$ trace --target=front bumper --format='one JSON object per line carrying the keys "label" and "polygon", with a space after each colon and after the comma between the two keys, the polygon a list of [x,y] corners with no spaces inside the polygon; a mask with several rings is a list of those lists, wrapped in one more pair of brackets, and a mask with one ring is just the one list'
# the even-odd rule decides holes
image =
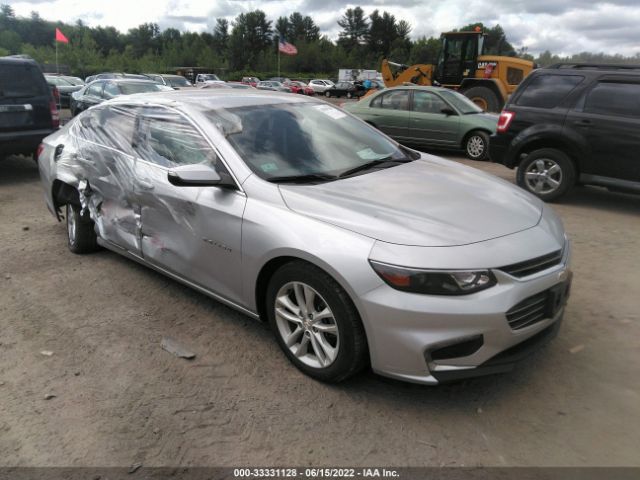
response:
{"label": "front bumper", "polygon": [[381,286],[360,297],[365,313],[372,367],[376,373],[401,380],[432,385],[459,379],[508,371],[523,357],[542,346],[557,333],[564,313],[564,305],[559,306],[543,318],[522,328],[514,329],[509,325],[506,313],[524,300],[565,283],[570,282],[570,246],[567,241],[562,261],[558,265],[524,278],[516,278],[501,271],[493,270],[499,283],[494,287],[471,295],[455,297],[435,296],[399,292],[386,285]]}

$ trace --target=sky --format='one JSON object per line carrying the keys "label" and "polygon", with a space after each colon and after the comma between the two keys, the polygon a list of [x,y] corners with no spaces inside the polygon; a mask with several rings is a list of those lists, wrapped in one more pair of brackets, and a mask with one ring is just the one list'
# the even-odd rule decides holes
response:
{"label": "sky", "polygon": [[405,19],[413,26],[412,37],[438,36],[441,32],[479,21],[489,26],[500,24],[504,29],[510,42],[517,47],[525,46],[534,55],[546,50],[562,55],[586,51],[628,55],[640,53],[640,0],[609,0],[605,2],[584,0],[364,0],[358,3],[339,0],[84,0],[0,0],[0,3],[10,4],[18,15],[28,16],[34,10],[47,20],[59,20],[72,23],[81,18],[89,26],[114,26],[123,32],[142,23],[157,22],[162,29],[172,27],[182,30],[199,31],[212,30],[216,18],[224,17],[232,21],[237,14],[259,8],[266,12],[270,20],[298,11],[313,18],[323,33],[336,40],[340,29],[336,22],[348,8],[360,5],[367,15],[376,9],[390,11],[398,20]]}

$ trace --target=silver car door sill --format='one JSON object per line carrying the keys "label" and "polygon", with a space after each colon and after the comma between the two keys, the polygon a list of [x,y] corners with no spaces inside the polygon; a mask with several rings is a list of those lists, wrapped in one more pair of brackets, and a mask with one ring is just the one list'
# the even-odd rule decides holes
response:
{"label": "silver car door sill", "polygon": [[260,320],[260,315],[236,303],[223,297],[218,294],[188,280],[180,276],[151,263],[150,263],[143,258],[119,246],[101,238],[98,238],[98,244],[108,249],[124,256],[141,264],[157,271],[207,296],[247,315],[257,320]]}

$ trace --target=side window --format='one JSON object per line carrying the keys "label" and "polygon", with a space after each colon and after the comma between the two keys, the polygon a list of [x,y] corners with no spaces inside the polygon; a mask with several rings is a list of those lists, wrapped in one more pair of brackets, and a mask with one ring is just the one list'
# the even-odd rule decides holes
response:
{"label": "side window", "polygon": [[99,110],[100,134],[100,143],[120,151],[130,156],[135,155],[132,145],[135,126],[135,119],[136,109],[121,105],[116,105],[103,108]]}
{"label": "side window", "polygon": [[370,108],[382,108],[382,97],[385,95],[383,94],[384,95],[379,95],[374,98],[370,103]]}
{"label": "side window", "polygon": [[434,113],[441,114],[443,109],[449,106],[438,96],[430,92],[418,91],[414,91],[412,107],[414,111],[424,113]]}
{"label": "side window", "polygon": [[91,95],[93,96],[100,97],[102,92],[103,84],[103,82],[99,82],[95,84],[90,86],[87,91],[87,95]]}
{"label": "side window", "polygon": [[406,90],[398,90],[390,92],[381,95],[380,108],[394,110],[409,110],[409,92]]}
{"label": "side window", "polygon": [[186,118],[176,112],[162,108],[148,108],[143,110],[139,118],[137,131],[134,140],[134,147],[138,155],[142,159],[167,168],[184,165],[197,164],[208,164],[218,169],[217,159],[214,151],[208,143]]}
{"label": "side window", "polygon": [[522,69],[509,67],[507,69],[507,83],[510,85],[517,85],[521,83],[524,77],[524,73]]}
{"label": "side window", "polygon": [[544,74],[536,77],[526,85],[525,90],[521,93],[516,102],[519,106],[543,108],[553,108],[560,104],[574,88],[584,80],[584,77],[579,75],[562,75]]}
{"label": "side window", "polygon": [[120,95],[120,92],[116,84],[115,84],[111,82],[105,84],[104,91],[104,97],[107,98],[111,98]]}
{"label": "side window", "polygon": [[134,155],[132,144],[135,122],[135,110],[128,108],[125,106],[118,105],[116,106],[102,107],[94,108],[82,115],[79,122],[76,122],[76,134],[82,139],[117,150],[131,156]]}
{"label": "side window", "polygon": [[640,120],[640,84],[604,82],[596,85],[588,94],[585,101],[584,111],[589,113],[615,115],[634,117]]}

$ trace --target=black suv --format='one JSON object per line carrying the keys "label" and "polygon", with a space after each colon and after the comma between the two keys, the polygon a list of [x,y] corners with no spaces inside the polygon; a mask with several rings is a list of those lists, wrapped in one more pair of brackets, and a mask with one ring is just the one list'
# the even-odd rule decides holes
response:
{"label": "black suv", "polygon": [[604,186],[610,189],[628,192],[640,192],[640,66],[577,64],[559,64],[532,72],[512,95],[501,114],[497,129],[490,142],[490,156],[493,161],[511,168],[517,167],[517,181],[520,186],[544,200],[553,200],[565,194],[575,183]]}
{"label": "black suv", "polygon": [[16,57],[0,57],[0,158],[6,155],[15,154],[34,155],[43,138],[49,135],[59,127],[59,115],[56,104],[51,91],[37,63],[31,59]]}

